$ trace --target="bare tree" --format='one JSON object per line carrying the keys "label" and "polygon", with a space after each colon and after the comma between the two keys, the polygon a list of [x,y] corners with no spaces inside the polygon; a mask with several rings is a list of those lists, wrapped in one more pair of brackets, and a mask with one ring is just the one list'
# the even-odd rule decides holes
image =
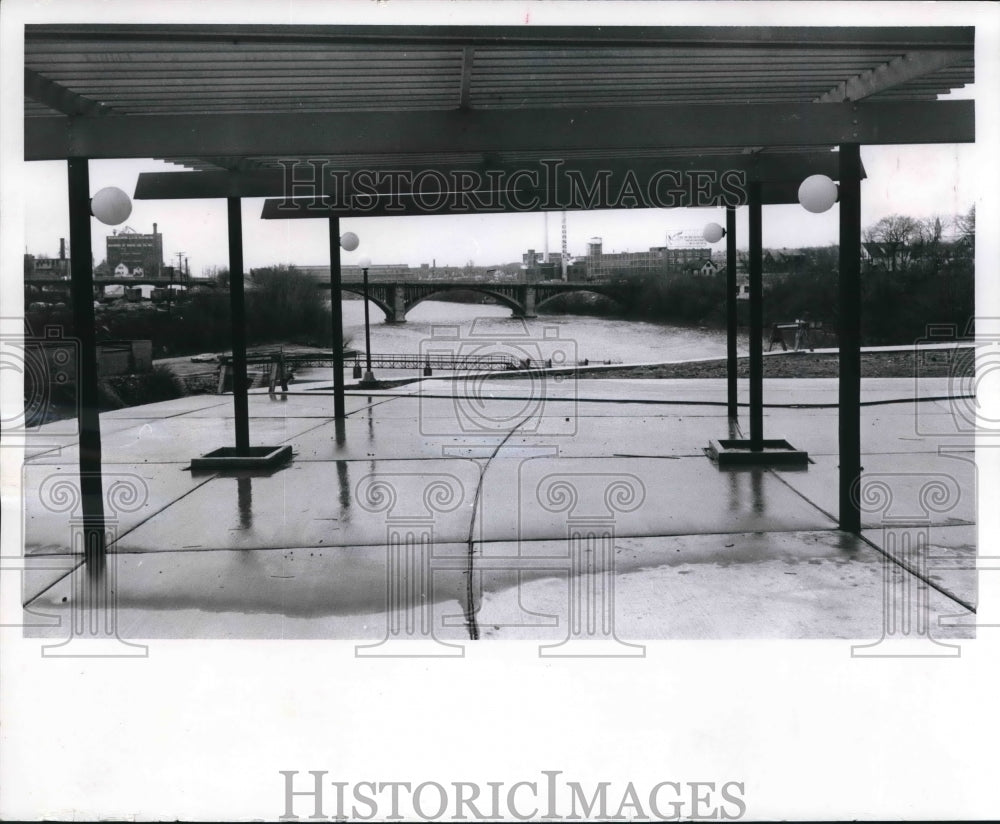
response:
{"label": "bare tree", "polygon": [[917,228],[913,242],[913,250],[912,257],[918,258],[925,272],[934,273],[939,270],[945,253],[943,242],[943,230],[944,222],[940,216],[935,216],[917,222]]}
{"label": "bare tree", "polygon": [[956,216],[954,223],[957,232],[959,236],[958,241],[970,248],[974,246],[976,222],[976,208],[974,204],[967,214]]}
{"label": "bare tree", "polygon": [[921,226],[918,220],[905,215],[892,215],[881,219],[864,233],[868,250],[874,260],[888,266],[890,272],[905,271],[914,247],[921,234]]}

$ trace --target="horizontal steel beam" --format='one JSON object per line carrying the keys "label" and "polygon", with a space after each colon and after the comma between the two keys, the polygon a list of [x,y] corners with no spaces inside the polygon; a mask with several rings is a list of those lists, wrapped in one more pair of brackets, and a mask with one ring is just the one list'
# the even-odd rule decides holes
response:
{"label": "horizontal steel beam", "polygon": [[103,116],[114,110],[102,103],[98,103],[70,90],[26,67],[24,71],[24,88],[25,96],[33,100],[65,115],[89,115]]}
{"label": "horizontal steel beam", "polygon": [[99,48],[118,43],[133,51],[138,40],[144,43],[163,42],[173,48],[179,41],[209,49],[222,45],[300,44],[321,46],[336,43],[473,45],[479,44],[497,47],[560,46],[652,45],[777,48],[886,46],[973,47],[975,27],[895,27],[873,26],[858,27],[764,26],[731,27],[717,26],[462,26],[418,25],[412,26],[249,25],[51,24],[34,24],[25,26],[26,47],[48,43],[93,41]]}
{"label": "horizontal steel beam", "polygon": [[[266,199],[261,214],[261,219],[306,219],[340,217],[344,218],[481,214],[530,213],[547,211],[578,210],[594,211],[629,208],[687,208],[691,207],[720,208],[727,207],[730,203],[720,198],[708,198],[702,202],[693,203],[683,199],[670,206],[656,203],[642,202],[634,205],[607,203],[585,206],[562,204],[553,198],[550,205],[546,203],[547,192],[540,190],[527,190],[518,193],[517,200],[495,195],[493,203],[483,206],[474,205],[470,199],[455,201],[451,199],[439,205],[429,206],[406,199],[390,208],[386,198],[363,209],[344,204],[330,205],[314,200]],[[766,205],[798,204],[798,183],[762,184],[762,203]],[[734,202],[735,206],[746,205],[745,192],[740,199]],[[484,202],[489,193],[483,195]]]}
{"label": "horizontal steel beam", "polygon": [[542,187],[548,182],[567,187],[571,179],[589,186],[603,177],[620,187],[626,175],[632,175],[643,190],[650,182],[664,177],[701,173],[717,177],[732,172],[744,173],[747,180],[797,183],[811,174],[825,174],[836,180],[839,170],[837,154],[829,151],[814,152],[709,155],[679,158],[640,158],[610,157],[595,159],[548,159],[543,163],[536,160],[519,163],[472,163],[457,161],[447,165],[437,162],[420,165],[410,162],[389,168],[352,167],[336,159],[320,165],[290,163],[283,168],[236,171],[194,171],[144,173],[139,175],[134,195],[135,199],[190,199],[231,197],[302,197],[309,185],[295,182],[316,179],[317,194],[345,199],[357,196],[368,197],[373,191],[409,196],[415,187],[422,192],[431,192],[438,175],[461,186],[461,174],[476,175],[481,182],[536,179]]}
{"label": "horizontal steel beam", "polygon": [[548,108],[529,111],[503,110],[317,113],[259,113],[180,115],[110,115],[99,117],[34,117],[25,119],[25,160],[51,160],[76,156],[97,158],[277,155],[283,157],[323,156],[332,153],[400,154],[426,152],[560,151],[586,148],[625,152],[631,149],[706,148],[732,146],[828,146],[843,143],[878,144],[961,143],[975,141],[974,100],[874,103],[690,104],[635,107]]}

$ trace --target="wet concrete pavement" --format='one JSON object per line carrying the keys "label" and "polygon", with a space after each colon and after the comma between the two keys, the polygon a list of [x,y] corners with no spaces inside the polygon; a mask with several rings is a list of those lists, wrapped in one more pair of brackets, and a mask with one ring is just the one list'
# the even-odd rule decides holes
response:
{"label": "wet concrete pavement", "polygon": [[[774,380],[765,383],[765,436],[786,438],[813,458],[808,468],[720,470],[702,452],[710,439],[730,436],[722,381],[548,379],[466,384],[446,379],[348,396],[346,422],[334,423],[328,384],[298,384],[285,396],[251,393],[251,445],[293,445],[294,462],[273,472],[191,474],[190,458],[232,442],[232,398],[204,395],[102,415],[107,506],[112,533],[106,585],[117,600],[116,629],[121,638],[333,638],[371,642],[373,651],[424,644],[432,654],[452,654],[468,639],[532,639],[547,643],[556,655],[582,641],[630,655],[629,643],[660,639],[841,638],[876,641],[888,633],[922,640],[966,637],[975,600],[976,492],[973,457],[953,403],[912,399],[948,396],[948,380],[864,380],[862,414],[864,532],[860,539],[837,531],[837,388],[834,380]],[[29,449],[24,469],[24,596],[31,636],[66,638],[69,615],[83,604],[87,571],[73,545],[73,494],[55,494],[75,487],[76,447],[62,423],[44,448]]]}

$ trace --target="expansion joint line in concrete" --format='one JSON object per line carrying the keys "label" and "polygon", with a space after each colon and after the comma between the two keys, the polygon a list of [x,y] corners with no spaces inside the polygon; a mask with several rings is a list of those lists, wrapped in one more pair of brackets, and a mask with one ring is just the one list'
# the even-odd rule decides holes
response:
{"label": "expansion joint line in concrete", "polygon": [[889,554],[870,539],[862,535],[857,535],[859,539],[871,547],[877,552],[903,570],[933,589],[975,615],[977,611],[975,606],[945,589],[933,581],[929,577]]}
{"label": "expansion joint line in concrete", "polygon": [[465,612],[465,618],[471,640],[479,640],[480,636],[479,626],[476,618],[477,606],[475,602],[474,563],[475,542],[474,540],[476,519],[484,481],[487,470],[490,464],[509,439],[523,424],[529,420],[530,416],[517,423],[494,449],[481,468],[472,506],[472,513],[467,541],[467,565],[466,569],[467,585]]}
{"label": "expansion joint line in concrete", "polygon": [[[889,554],[875,543],[863,535],[856,536],[885,558],[960,606],[976,615],[976,607],[943,588],[923,574]],[[836,517],[812,501],[793,485],[786,480],[781,474],[772,468],[766,470],[780,482],[805,501],[831,520],[836,522]],[[738,432],[743,433],[738,423],[733,421]]]}
{"label": "expansion joint line in concrete", "polygon": [[[108,551],[111,552],[111,548],[116,545],[126,536],[179,501],[188,496],[218,476],[216,473],[206,477],[203,481],[156,510],[151,512],[136,523],[115,536],[115,540],[108,547]],[[37,593],[21,606],[26,607],[36,600],[57,584],[77,571],[85,563],[82,559],[78,564],[69,569],[41,591]]]}
{"label": "expansion joint line in concrete", "polygon": [[[85,562],[81,556],[72,567],[67,569],[63,574],[59,576],[40,591],[36,593],[26,600],[22,602],[22,608],[26,609],[35,601],[63,580],[77,571]],[[27,573],[27,568],[23,570]],[[34,557],[42,557],[40,556],[31,556]],[[22,585],[24,579],[22,577]]]}
{"label": "expansion joint line in concrete", "polygon": [[[957,604],[976,615],[976,607],[945,589],[926,576],[900,560],[894,557],[867,537],[857,534],[857,538],[872,548],[886,559]],[[814,502],[789,482],[778,472],[772,468],[765,470],[803,500],[836,523],[837,518]]]}
{"label": "expansion joint line in concrete", "polygon": [[[699,399],[595,398],[568,396],[547,398],[546,403],[596,404],[619,405],[685,406],[727,407],[729,402]],[[975,400],[976,396],[972,394],[899,398],[893,398],[860,402],[858,406],[867,407],[889,405],[961,400]],[[762,403],[762,409],[839,409],[839,403],[816,403],[802,402],[800,403]],[[386,399],[403,398],[414,398],[444,400],[454,400],[454,395],[424,393],[416,394],[394,395]],[[517,395],[501,395],[482,399],[502,402],[507,401],[535,401],[536,397]],[[750,408],[749,402],[740,402],[736,405],[741,408]]]}

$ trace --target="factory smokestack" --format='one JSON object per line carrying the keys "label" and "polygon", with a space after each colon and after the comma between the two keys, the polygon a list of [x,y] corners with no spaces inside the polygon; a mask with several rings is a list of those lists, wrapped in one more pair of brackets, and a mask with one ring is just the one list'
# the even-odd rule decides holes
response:
{"label": "factory smokestack", "polygon": [[60,244],[59,259],[64,261],[65,257],[65,238],[60,238]]}

